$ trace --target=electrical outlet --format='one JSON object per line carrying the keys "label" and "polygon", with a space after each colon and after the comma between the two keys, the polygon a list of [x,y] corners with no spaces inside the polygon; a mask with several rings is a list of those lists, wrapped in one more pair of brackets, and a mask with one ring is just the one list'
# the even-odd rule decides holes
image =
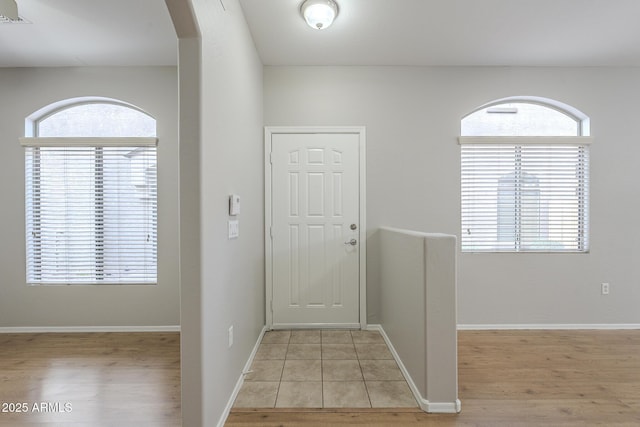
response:
{"label": "electrical outlet", "polygon": [[608,283],[601,283],[601,291],[602,295],[608,295],[610,292],[610,284]]}
{"label": "electrical outlet", "polygon": [[228,330],[228,347],[231,348],[233,344],[233,326],[230,326]]}

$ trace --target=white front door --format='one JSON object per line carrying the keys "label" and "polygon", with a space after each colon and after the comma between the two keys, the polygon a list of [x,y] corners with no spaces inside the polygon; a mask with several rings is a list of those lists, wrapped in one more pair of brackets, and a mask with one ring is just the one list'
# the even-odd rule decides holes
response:
{"label": "white front door", "polygon": [[360,327],[360,192],[360,135],[356,133],[272,133],[271,138],[271,240],[272,328],[300,327]]}

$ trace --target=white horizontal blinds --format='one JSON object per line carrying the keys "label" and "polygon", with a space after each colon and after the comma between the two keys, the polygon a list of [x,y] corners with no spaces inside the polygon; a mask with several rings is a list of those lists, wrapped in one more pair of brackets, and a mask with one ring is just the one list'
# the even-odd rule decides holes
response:
{"label": "white horizontal blinds", "polygon": [[504,140],[494,143],[463,143],[461,151],[461,200],[462,222],[461,238],[462,250],[468,252],[584,252],[588,250],[589,149],[586,144],[566,144],[567,139],[559,138],[556,144],[550,144],[548,139],[543,143],[517,144],[517,136],[510,144]]}
{"label": "white horizontal blinds", "polygon": [[29,283],[75,284],[91,283],[156,283],[157,277],[157,183],[155,138],[107,138],[100,144],[101,138],[24,138],[26,164],[27,278]]}

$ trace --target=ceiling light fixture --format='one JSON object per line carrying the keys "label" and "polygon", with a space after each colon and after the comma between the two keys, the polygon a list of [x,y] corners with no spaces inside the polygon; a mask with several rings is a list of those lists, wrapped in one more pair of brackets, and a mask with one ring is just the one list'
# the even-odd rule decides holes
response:
{"label": "ceiling light fixture", "polygon": [[18,13],[18,9],[17,4],[15,0],[0,0],[0,16],[10,20],[14,20],[15,21],[19,19]]}
{"label": "ceiling light fixture", "polygon": [[321,30],[329,27],[337,16],[339,11],[337,3],[333,0],[305,0],[301,6],[301,13],[308,25],[313,28]]}

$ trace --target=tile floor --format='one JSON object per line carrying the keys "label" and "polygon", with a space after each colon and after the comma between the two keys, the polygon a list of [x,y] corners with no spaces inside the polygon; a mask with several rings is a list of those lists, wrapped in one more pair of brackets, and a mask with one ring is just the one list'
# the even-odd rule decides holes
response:
{"label": "tile floor", "polygon": [[236,408],[351,408],[418,407],[416,402],[402,374],[381,335],[376,331],[320,330],[295,330],[291,331],[269,331],[265,333],[250,370],[234,404]]}

